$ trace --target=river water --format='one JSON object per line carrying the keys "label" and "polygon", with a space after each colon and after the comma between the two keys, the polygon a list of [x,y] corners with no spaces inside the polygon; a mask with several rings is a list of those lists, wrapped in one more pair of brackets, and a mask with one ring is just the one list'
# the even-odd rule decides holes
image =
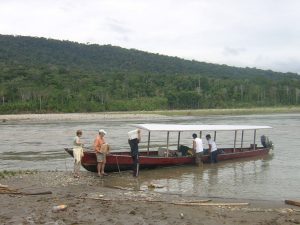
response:
{"label": "river water", "polygon": [[[192,166],[175,167],[141,171],[139,179],[135,180],[127,173],[109,176],[106,180],[110,185],[133,186],[139,189],[147,189],[147,184],[154,183],[163,187],[154,190],[171,194],[181,194],[214,197],[278,200],[290,198],[299,198],[300,176],[300,144],[299,140],[300,122],[300,114],[277,114],[275,115],[226,116],[200,117],[174,117],[166,119],[146,120],[133,121],[133,120],[95,122],[91,121],[72,122],[68,121],[62,122],[4,122],[0,124],[0,170],[35,169],[45,171],[52,170],[71,171],[73,162],[69,155],[64,152],[63,147],[71,147],[73,138],[77,129],[82,129],[85,146],[91,146],[98,129],[105,129],[107,133],[106,140],[112,147],[113,151],[128,149],[127,138],[127,132],[135,128],[130,124],[137,123],[165,123],[188,124],[221,124],[254,125],[267,125],[273,127],[272,129],[257,131],[256,142],[260,146],[260,135],[265,134],[273,141],[275,147],[273,155],[261,158],[223,162],[213,165],[205,165],[203,169]],[[226,147],[233,146],[234,132],[217,132],[216,144],[220,147]],[[151,137],[152,147],[165,146],[167,137],[166,133],[152,133]],[[245,131],[243,147],[253,143],[254,136],[252,131]],[[181,134],[181,144],[192,145],[191,132]],[[171,148],[176,148],[177,140],[177,133],[170,133],[170,140]],[[146,149],[147,133],[143,131],[142,136],[143,140],[140,145],[141,149]],[[237,144],[241,139],[241,133],[238,133]]]}

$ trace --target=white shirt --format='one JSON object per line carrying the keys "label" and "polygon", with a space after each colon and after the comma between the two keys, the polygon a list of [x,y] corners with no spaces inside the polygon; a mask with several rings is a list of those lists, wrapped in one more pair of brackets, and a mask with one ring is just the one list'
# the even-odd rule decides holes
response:
{"label": "white shirt", "polygon": [[77,143],[79,142],[80,143],[80,138],[77,136],[75,136],[73,140],[73,145],[74,149],[76,147],[81,147],[82,145]]}
{"label": "white shirt", "polygon": [[216,143],[211,139],[209,139],[208,142],[209,145],[210,143],[211,147],[211,152],[218,150],[217,149]]}
{"label": "white shirt", "polygon": [[203,144],[202,139],[198,138],[196,138],[194,139],[195,143],[195,147],[196,153],[204,152],[203,151]]}

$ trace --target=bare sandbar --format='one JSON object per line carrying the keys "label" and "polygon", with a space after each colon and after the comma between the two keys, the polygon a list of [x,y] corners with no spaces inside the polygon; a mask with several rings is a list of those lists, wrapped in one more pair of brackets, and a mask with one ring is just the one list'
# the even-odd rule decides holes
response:
{"label": "bare sandbar", "polygon": [[18,121],[37,122],[41,122],[64,121],[92,121],[115,120],[139,120],[158,119],[162,119],[168,117],[163,115],[146,113],[119,113],[112,112],[108,113],[68,113],[46,114],[16,114],[4,115],[0,115],[0,121],[4,122],[13,121]]}
{"label": "bare sandbar", "polygon": [[162,119],[166,119],[170,118],[174,116],[204,116],[227,115],[241,115],[264,114],[273,114],[300,113],[300,106],[291,106],[289,107],[265,107],[243,108],[221,109],[198,109],[176,110],[167,110],[145,111],[112,112],[104,112],[82,113],[56,113],[34,114],[12,114],[0,115],[0,122],[15,121],[44,122],[59,121],[90,121],[113,120],[141,120]]}

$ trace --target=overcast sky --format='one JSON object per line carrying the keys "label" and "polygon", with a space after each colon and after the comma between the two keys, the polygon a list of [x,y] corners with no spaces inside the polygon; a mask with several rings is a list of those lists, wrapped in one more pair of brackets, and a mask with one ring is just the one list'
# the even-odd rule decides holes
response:
{"label": "overcast sky", "polygon": [[133,48],[145,51],[200,61],[244,67],[254,67],[285,72],[295,72],[300,74],[300,0],[0,0],[0,34],[25,35],[74,41],[84,43],[110,44],[128,48]]}

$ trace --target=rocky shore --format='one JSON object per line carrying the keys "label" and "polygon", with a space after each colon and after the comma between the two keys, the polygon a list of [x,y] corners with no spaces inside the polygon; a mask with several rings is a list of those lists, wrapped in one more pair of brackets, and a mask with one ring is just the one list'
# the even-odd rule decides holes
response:
{"label": "rocky shore", "polygon": [[[82,172],[80,179],[73,178],[71,172],[36,172],[20,173],[0,179],[0,186],[16,191],[13,193],[0,193],[0,224],[119,224],[174,224],[218,224],[273,225],[300,224],[300,207],[287,205],[280,201],[273,201],[234,199],[207,198],[192,196],[163,194],[156,191],[159,187],[152,183],[142,190],[135,188],[135,183],[139,182],[139,178],[132,178],[130,173],[112,174],[104,178],[99,178],[94,173]],[[130,188],[121,186],[110,182],[111,179],[120,176],[128,181]],[[53,206],[66,205],[66,209],[53,211]]]}

